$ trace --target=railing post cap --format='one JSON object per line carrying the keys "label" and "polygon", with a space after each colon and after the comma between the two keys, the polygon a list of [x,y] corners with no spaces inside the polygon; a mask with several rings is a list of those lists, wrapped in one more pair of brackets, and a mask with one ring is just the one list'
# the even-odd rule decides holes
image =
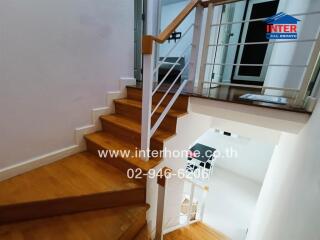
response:
{"label": "railing post cap", "polygon": [[153,36],[149,35],[145,35],[144,37],[143,35],[142,42],[142,53],[145,54],[152,54],[153,50],[153,43],[154,39]]}
{"label": "railing post cap", "polygon": [[163,167],[165,168],[162,168],[159,172],[157,176],[157,182],[160,186],[164,187],[166,182],[166,180],[170,175],[172,173],[172,169],[167,167]]}

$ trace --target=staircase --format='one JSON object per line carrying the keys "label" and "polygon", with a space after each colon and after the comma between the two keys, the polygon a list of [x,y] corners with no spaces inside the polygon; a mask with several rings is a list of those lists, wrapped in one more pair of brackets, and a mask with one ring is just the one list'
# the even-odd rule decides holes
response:
{"label": "staircase", "polygon": [[[146,177],[139,179],[129,179],[126,175],[127,170],[141,168],[144,173],[158,165],[162,161],[160,157],[144,161],[134,155],[136,148],[140,147],[141,130],[142,90],[138,87],[127,87],[127,98],[115,100],[115,114],[101,116],[102,131],[86,135],[87,151],[73,155],[50,164],[4,181],[0,183],[0,240],[6,240],[25,239],[30,240],[37,239],[124,239],[150,239],[146,222],[146,213],[149,207],[146,203]],[[151,139],[151,149],[162,150],[164,142],[175,134],[178,117],[187,113],[188,97],[181,95],[167,115],[158,129]],[[129,156],[108,157],[100,159],[98,155],[98,150],[131,150]],[[160,106],[153,118],[152,122],[156,121],[164,107]],[[154,95],[154,103],[163,97],[163,93],[159,92]],[[163,104],[170,100],[173,95],[169,94]]]}
{"label": "staircase", "polygon": [[[187,87],[192,95],[195,89],[201,98],[205,83],[205,75],[207,66],[231,64],[207,62],[208,47],[219,46],[210,44],[213,7],[240,0],[190,0],[186,6],[168,26],[158,36],[144,35],[142,42],[143,64],[143,90],[137,86],[127,86],[127,98],[114,100],[115,112],[101,117],[102,130],[85,136],[87,151],[76,154],[4,181],[0,183],[0,240],[7,240],[60,240],[79,239],[98,240],[102,239],[115,240],[150,240],[146,214],[150,206],[146,203],[147,187],[147,174],[150,169],[154,169],[162,160],[161,156],[152,158],[147,157],[143,159],[136,155],[137,150],[162,150],[165,142],[176,134],[177,119],[187,113],[189,97],[182,94]],[[192,41],[172,66],[164,78],[159,80],[155,87],[155,74],[181,40],[193,28]],[[165,43],[194,9],[194,21],[162,60],[154,58],[156,46]],[[296,100],[298,106],[304,104],[319,55],[318,51],[313,51],[301,89],[288,89],[299,93]],[[195,229],[200,239],[214,239],[207,236],[215,234],[202,225],[198,224],[165,235],[165,239],[180,239],[176,236],[184,234],[183,239],[197,239],[193,233]],[[165,173],[159,183],[164,188],[159,188],[163,202],[158,201],[157,236],[159,240],[163,237],[163,211],[165,179]],[[190,51],[188,61],[170,86],[163,90],[167,77],[183,57],[187,54],[186,50]],[[200,49],[200,37],[205,8],[208,8],[205,33],[203,45]],[[127,171],[141,169],[143,174],[141,179],[128,179]],[[286,90],[281,88],[254,86],[259,89]],[[117,154],[112,156],[109,151],[105,156],[101,156],[101,150],[107,150]],[[223,87],[225,83],[209,81],[210,87],[213,83]],[[319,50],[320,42],[319,37],[314,48]],[[198,60],[201,48],[203,52],[200,64]],[[183,80],[181,76],[188,71],[188,77]],[[196,73],[199,66],[199,76],[196,80]],[[227,86],[237,86],[237,84],[227,84]],[[127,151],[123,155],[118,151]],[[219,236],[215,239],[223,239]]]}

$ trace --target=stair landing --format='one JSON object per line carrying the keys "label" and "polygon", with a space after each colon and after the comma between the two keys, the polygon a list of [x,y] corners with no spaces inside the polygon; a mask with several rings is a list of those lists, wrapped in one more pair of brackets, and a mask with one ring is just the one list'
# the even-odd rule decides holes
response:
{"label": "stair landing", "polygon": [[99,240],[103,239],[114,240],[118,239],[123,240],[132,240],[144,225],[146,216],[146,206],[131,206],[129,207],[125,207],[100,210],[55,217],[47,218],[0,226],[0,239],[3,240],[71,240]]}
{"label": "stair landing", "polygon": [[127,178],[124,173],[112,166],[104,162],[94,155],[88,152],[83,152],[63,159],[49,165],[38,168],[26,173],[7,180],[0,183],[0,223],[50,216],[68,213],[111,207],[123,206],[129,204],[134,204],[145,203],[145,186],[138,182]]}

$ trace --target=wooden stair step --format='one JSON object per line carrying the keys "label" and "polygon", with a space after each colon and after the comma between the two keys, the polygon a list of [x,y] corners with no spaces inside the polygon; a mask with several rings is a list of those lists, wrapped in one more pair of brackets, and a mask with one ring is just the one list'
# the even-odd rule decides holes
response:
{"label": "wooden stair step", "polygon": [[109,132],[98,132],[90,134],[85,136],[87,143],[88,150],[97,155],[98,155],[98,150],[125,151],[129,151],[131,155],[125,156],[117,156],[112,157],[109,155],[104,160],[120,169],[125,173],[130,168],[134,169],[139,168],[144,172],[146,172],[159,164],[161,160],[161,158],[150,159],[149,161],[145,161],[140,158],[136,156],[135,152],[138,148],[136,146],[128,141],[118,137],[113,134]]}
{"label": "wooden stair step", "polygon": [[103,239],[114,240],[132,240],[139,232],[146,222],[146,206],[142,205],[135,206],[130,206],[100,210],[91,211],[53,217],[4,225],[0,226],[0,240],[37,240],[41,239],[50,240],[68,240],[72,239],[91,240],[99,240]]}
{"label": "wooden stair step", "polygon": [[[110,115],[105,115],[100,117],[104,131],[113,133],[113,135],[117,136],[131,142],[140,148],[141,132],[141,124],[119,114],[112,114]],[[173,136],[175,134],[162,129],[158,129],[154,134],[151,139],[151,149],[159,150],[163,149],[163,142]]]}
{"label": "wooden stair step", "polygon": [[[114,102],[117,103],[130,106],[131,107],[141,110],[142,109],[142,105],[141,101],[139,101],[132,99],[126,98],[122,98],[124,99],[115,99]],[[185,115],[187,112],[183,110],[175,109],[170,109],[167,115],[173,117],[179,117]],[[162,113],[164,111],[165,107],[161,106],[159,106],[156,112],[158,113]],[[156,105],[153,105],[153,109],[155,106]]]}
{"label": "wooden stair step", "polygon": [[[141,102],[136,100],[125,98],[124,99],[120,99],[114,100],[115,107],[115,111],[116,113],[124,116],[133,120],[137,122],[141,122],[142,104]],[[159,127],[164,130],[174,133],[176,132],[176,130],[177,118],[187,113],[183,111],[171,109],[167,114],[163,120]],[[164,110],[164,106],[159,106],[156,111],[153,115],[151,119],[152,124],[155,124],[156,122],[159,118]]]}
{"label": "wooden stair step", "polygon": [[102,161],[92,153],[84,152],[63,159],[58,161],[4,181],[0,183],[0,223],[5,223],[20,220],[32,219],[69,213],[133,204],[145,203],[145,186],[139,182],[127,178],[127,176],[113,166]]}
{"label": "wooden stair step", "polygon": [[[179,95],[179,96],[175,102],[172,107],[172,109],[176,110],[180,110],[186,112],[187,112],[188,106],[189,97],[185,95]],[[141,102],[142,100],[142,91],[141,87],[133,86],[127,86],[127,98],[130,99],[136,100]],[[154,94],[152,101],[153,105],[155,105],[159,103],[159,102],[162,98],[165,92],[159,91]],[[173,93],[169,93],[165,98],[162,103],[161,105],[163,106],[167,106],[174,94]]]}

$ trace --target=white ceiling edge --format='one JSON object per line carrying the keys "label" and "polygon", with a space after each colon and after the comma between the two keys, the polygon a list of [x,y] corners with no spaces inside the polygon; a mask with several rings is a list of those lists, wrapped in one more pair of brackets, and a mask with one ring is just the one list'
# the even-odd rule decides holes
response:
{"label": "white ceiling edge", "polygon": [[180,2],[184,2],[187,0],[161,0],[161,5],[164,6],[162,5],[167,5],[176,3]]}

